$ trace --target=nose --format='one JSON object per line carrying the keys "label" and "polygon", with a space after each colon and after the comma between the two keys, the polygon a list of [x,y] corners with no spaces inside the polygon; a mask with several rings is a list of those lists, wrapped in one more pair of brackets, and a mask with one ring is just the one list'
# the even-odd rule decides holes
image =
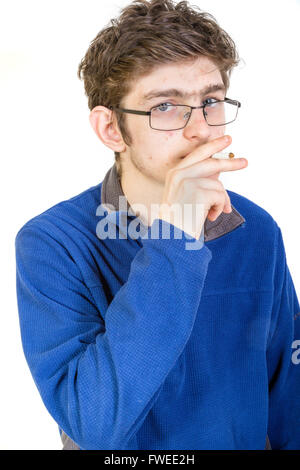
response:
{"label": "nose", "polygon": [[186,126],[183,130],[183,135],[188,139],[200,139],[200,140],[208,138],[211,132],[211,126],[208,125],[204,117],[203,110],[202,108],[198,109],[193,109],[189,120]]}

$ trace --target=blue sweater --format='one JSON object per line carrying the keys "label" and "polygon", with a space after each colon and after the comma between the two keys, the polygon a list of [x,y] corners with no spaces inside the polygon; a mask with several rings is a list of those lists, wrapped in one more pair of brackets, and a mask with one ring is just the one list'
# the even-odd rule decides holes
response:
{"label": "blue sweater", "polygon": [[[151,239],[150,228],[136,238],[99,239],[96,226],[108,213],[99,211],[102,182],[70,199],[59,203],[28,221],[18,232],[15,240],[17,274],[16,281],[20,328],[24,353],[33,378],[44,404],[62,432],[81,450],[94,449],[264,449],[267,434],[273,449],[300,449],[300,408],[299,401],[300,379],[300,307],[287,264],[281,231],[274,219],[263,209],[241,195],[228,191],[232,203],[246,221],[229,232],[203,243],[200,249],[185,249],[189,237],[176,238],[173,225],[156,218],[152,226],[160,230],[158,239]],[[118,233],[134,218],[116,210],[115,228]],[[161,228],[171,229],[171,239],[163,238]]]}

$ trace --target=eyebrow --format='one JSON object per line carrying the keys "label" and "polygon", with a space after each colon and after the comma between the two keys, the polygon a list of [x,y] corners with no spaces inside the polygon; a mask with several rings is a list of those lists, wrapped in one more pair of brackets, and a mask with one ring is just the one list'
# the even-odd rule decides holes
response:
{"label": "eyebrow", "polygon": [[142,96],[141,104],[146,103],[154,98],[163,97],[177,97],[185,99],[194,96],[203,96],[209,93],[217,91],[225,91],[226,89],[223,83],[217,84],[211,84],[207,86],[198,92],[195,91],[191,92],[187,92],[181,89],[174,88],[162,90],[154,89]]}

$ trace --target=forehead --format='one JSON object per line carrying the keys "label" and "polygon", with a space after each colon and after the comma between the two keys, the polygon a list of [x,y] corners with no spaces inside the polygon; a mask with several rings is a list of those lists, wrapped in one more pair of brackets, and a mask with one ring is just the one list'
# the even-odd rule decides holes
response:
{"label": "forehead", "polygon": [[195,60],[162,65],[158,67],[143,77],[141,77],[135,81],[134,86],[128,96],[132,100],[136,103],[141,104],[148,102],[144,97],[151,91],[155,89],[163,90],[164,89],[176,88],[184,90],[188,93],[192,94],[199,95],[199,90],[210,84],[217,84],[222,83],[222,76],[217,66],[209,59],[205,57],[200,57]]}

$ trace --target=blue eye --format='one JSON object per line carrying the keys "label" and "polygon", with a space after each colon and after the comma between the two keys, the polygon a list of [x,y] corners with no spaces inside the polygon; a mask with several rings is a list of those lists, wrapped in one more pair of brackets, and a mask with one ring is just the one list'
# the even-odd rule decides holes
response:
{"label": "blue eye", "polygon": [[[175,106],[171,103],[167,103],[169,102],[165,103],[162,103],[155,107],[157,108],[154,109],[158,109],[158,110],[163,112],[167,110],[166,109],[166,108],[171,107],[172,110],[172,106],[173,107]],[[161,108],[165,108],[165,109],[161,109]]]}
{"label": "blue eye", "polygon": [[216,98],[208,98],[204,100],[203,103],[204,104],[211,105],[216,104],[219,100]]}

